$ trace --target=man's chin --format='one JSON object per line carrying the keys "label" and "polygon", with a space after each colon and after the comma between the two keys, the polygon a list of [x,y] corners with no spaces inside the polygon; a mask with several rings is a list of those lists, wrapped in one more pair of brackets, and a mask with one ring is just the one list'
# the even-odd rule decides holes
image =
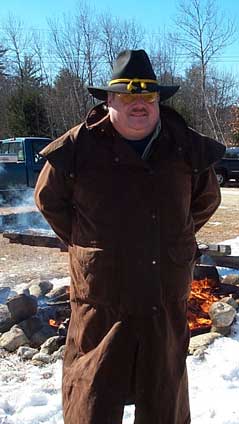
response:
{"label": "man's chin", "polygon": [[144,129],[148,127],[148,117],[144,116],[140,117],[130,117],[129,124],[130,122],[130,127],[135,129],[136,130],[140,130]]}
{"label": "man's chin", "polygon": [[129,132],[129,137],[127,138],[134,140],[138,140],[143,139],[149,135],[152,131],[147,128],[147,130],[145,127],[137,128],[139,127],[135,128],[131,127],[131,130]]}

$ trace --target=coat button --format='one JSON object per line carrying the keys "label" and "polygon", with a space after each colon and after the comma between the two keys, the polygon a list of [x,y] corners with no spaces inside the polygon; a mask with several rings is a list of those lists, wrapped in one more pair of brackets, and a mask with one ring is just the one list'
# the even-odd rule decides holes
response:
{"label": "coat button", "polygon": [[154,265],[158,262],[155,260],[153,260],[152,263]]}
{"label": "coat button", "polygon": [[120,159],[118,158],[120,157],[115,157],[114,160],[117,164],[118,163]]}
{"label": "coat button", "polygon": [[152,310],[156,312],[157,310],[158,312],[158,307],[154,305],[153,307],[152,305]]}
{"label": "coat button", "polygon": [[155,220],[156,220],[156,214],[154,212],[152,215],[152,219]]}

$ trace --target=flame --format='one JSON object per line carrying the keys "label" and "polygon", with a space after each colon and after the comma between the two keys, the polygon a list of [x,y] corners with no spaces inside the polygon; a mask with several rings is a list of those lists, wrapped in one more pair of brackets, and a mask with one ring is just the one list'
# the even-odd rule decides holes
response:
{"label": "flame", "polygon": [[203,280],[192,280],[191,290],[189,298],[188,309],[188,320],[190,329],[195,329],[205,327],[211,326],[211,321],[208,314],[209,309],[213,302],[218,301],[219,297],[216,296],[211,293],[213,287],[215,287],[215,281],[208,279]]}
{"label": "flame", "polygon": [[50,324],[48,325],[55,327],[59,327],[60,324],[56,321],[53,319],[49,319],[48,323]]}

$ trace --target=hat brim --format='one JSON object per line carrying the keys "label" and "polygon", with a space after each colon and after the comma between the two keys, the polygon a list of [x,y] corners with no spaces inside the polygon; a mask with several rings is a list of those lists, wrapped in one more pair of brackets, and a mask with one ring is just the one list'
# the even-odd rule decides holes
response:
{"label": "hat brim", "polygon": [[[111,86],[99,87],[88,86],[88,90],[92,96],[98,99],[99,100],[106,101],[107,99],[107,93],[110,92],[125,93],[129,94],[129,91],[127,89],[127,85],[125,84],[115,84]],[[164,86],[152,84],[152,88],[147,88],[147,92],[154,92],[156,91],[160,93],[160,102],[168,99],[174,95],[178,90],[180,87],[179,85],[171,86]]]}

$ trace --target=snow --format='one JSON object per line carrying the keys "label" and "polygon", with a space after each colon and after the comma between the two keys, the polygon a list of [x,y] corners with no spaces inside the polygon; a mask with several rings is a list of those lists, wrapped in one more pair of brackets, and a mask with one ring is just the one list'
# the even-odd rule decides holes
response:
{"label": "snow", "polygon": [[[218,339],[206,349],[204,360],[190,355],[187,360],[188,367],[192,424],[239,424],[239,409],[238,405],[239,391],[239,313],[237,313],[237,321],[233,327],[231,337],[223,337]],[[62,363],[59,359],[56,363],[41,366],[36,366],[29,362],[24,362],[15,354],[6,356],[0,351],[0,424],[63,424],[61,405],[61,377]],[[124,413],[123,424],[134,424],[134,406],[126,406]],[[230,244],[232,248],[232,255],[239,255],[239,236],[235,239],[224,241],[223,244]],[[239,273],[239,270],[234,270],[218,267],[219,274],[223,276],[229,273]],[[52,280],[54,286],[64,285],[68,283],[68,279]]]}

